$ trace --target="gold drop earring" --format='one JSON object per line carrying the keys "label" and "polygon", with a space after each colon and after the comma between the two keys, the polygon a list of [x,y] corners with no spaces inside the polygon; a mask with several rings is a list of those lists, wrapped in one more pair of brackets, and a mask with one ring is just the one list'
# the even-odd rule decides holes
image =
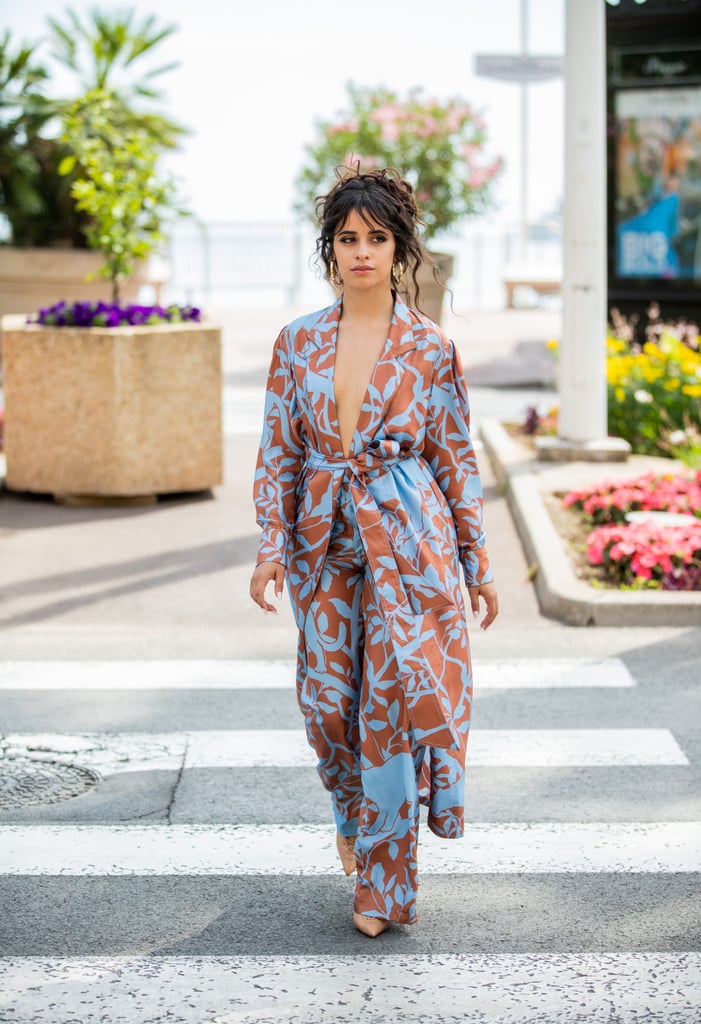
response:
{"label": "gold drop earring", "polygon": [[398,290],[401,284],[405,271],[404,266],[398,261],[393,264],[391,273],[392,283],[394,287]]}
{"label": "gold drop earring", "polygon": [[338,273],[338,268],[335,260],[332,260],[329,266],[329,275],[331,282],[336,288],[340,288],[342,286],[343,282]]}

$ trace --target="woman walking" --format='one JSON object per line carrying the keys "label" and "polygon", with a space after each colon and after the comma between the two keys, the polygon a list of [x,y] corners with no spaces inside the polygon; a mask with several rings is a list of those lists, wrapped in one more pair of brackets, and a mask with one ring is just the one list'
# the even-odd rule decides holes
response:
{"label": "woman walking", "polygon": [[393,922],[415,923],[419,802],[428,804],[428,827],[439,837],[456,838],[463,834],[464,771],[472,686],[465,608],[459,579],[461,566],[473,613],[488,628],[499,611],[484,544],[481,482],[469,432],[468,403],[459,356],[453,344],[430,319],[404,305],[397,293],[403,274],[415,275],[422,258],[418,213],[410,184],[385,170],[346,176],[319,203],[318,256],[342,296],[328,308],[297,319],[281,331],[274,348],[268,381],[263,431],[254,485],[254,499],[262,535],[250,589],[253,600],[265,611],[276,611],[265,595],[271,581],[279,598],[286,580],[298,629],[297,696],[322,782],[331,795],[341,864],[348,875],[357,870],[353,918],[356,929],[374,938]]}

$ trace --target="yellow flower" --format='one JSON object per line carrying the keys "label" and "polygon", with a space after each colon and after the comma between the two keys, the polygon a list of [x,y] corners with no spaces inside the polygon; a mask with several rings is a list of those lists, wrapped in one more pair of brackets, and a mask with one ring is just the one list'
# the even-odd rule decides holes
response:
{"label": "yellow flower", "polygon": [[556,351],[559,346],[559,341],[556,339],[549,339],[546,343],[546,347],[550,350]]}
{"label": "yellow flower", "polygon": [[701,384],[687,384],[682,386],[681,391],[685,394],[694,397],[701,397]]}
{"label": "yellow flower", "polygon": [[623,385],[627,382],[627,378],[625,374],[608,374],[607,377],[608,384],[612,386]]}
{"label": "yellow flower", "polygon": [[660,347],[663,352],[677,358],[689,351],[676,336],[670,333],[664,333],[660,339]]}
{"label": "yellow flower", "polygon": [[607,359],[607,379],[609,384],[613,385],[619,383],[627,377],[634,364],[631,357],[627,356],[618,356]]}
{"label": "yellow flower", "polygon": [[668,379],[664,383],[664,388],[669,391],[673,391],[678,390],[680,386],[680,382],[678,378],[673,377]]}
{"label": "yellow flower", "polygon": [[616,387],[614,392],[616,400],[620,403],[623,403],[625,399],[625,390],[621,387]]}

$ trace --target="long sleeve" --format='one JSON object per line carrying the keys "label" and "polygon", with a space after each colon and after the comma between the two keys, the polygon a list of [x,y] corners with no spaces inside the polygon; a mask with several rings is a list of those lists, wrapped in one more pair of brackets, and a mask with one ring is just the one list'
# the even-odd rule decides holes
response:
{"label": "long sleeve", "polygon": [[453,516],[457,537],[459,555],[467,587],[492,581],[482,522],[483,503],[482,488],[477,461],[469,430],[469,404],[460,356],[453,343],[447,340],[436,362],[428,409],[424,449],[424,454],[436,481],[447,501]]}
{"label": "long sleeve", "polygon": [[301,438],[295,384],[291,361],[291,339],[289,330],[284,329],[277,338],[273,352],[267,383],[263,429],[254,480],[253,496],[257,521],[262,530],[258,551],[257,562],[274,561],[287,565],[288,539],[294,523],[296,487],[302,463],[304,448]]}

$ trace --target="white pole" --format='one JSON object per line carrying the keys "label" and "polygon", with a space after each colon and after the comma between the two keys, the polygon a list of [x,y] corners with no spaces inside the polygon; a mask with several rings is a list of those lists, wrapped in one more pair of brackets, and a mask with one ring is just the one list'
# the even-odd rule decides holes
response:
{"label": "white pole", "polygon": [[607,434],[606,351],[606,326],[607,318],[606,233],[605,4],[604,0],[566,0],[565,83],[565,189],[562,341],[560,363],[560,398],[559,431],[561,439],[578,444],[603,440]]}

